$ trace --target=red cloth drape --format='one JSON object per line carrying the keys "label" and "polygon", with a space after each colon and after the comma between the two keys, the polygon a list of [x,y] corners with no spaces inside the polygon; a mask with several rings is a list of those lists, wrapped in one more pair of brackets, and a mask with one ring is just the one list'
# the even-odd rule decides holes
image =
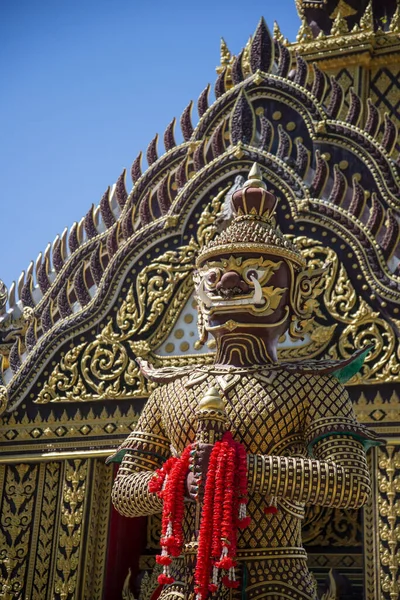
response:
{"label": "red cloth drape", "polygon": [[[106,562],[105,587],[103,600],[114,600],[122,598],[122,590],[124,581],[130,568],[132,573],[131,580],[131,587],[137,597],[138,590],[135,584],[139,573],[139,558],[141,554],[145,554],[147,529],[147,517],[132,518],[122,517],[112,506],[111,510],[107,557]],[[118,469],[118,465],[116,465],[114,477]]]}

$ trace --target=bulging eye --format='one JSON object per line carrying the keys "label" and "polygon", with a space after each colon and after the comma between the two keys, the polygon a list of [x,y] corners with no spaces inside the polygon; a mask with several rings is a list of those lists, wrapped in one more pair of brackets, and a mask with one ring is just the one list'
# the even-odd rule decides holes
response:
{"label": "bulging eye", "polygon": [[261,269],[256,269],[251,267],[246,270],[244,274],[244,279],[249,283],[253,283],[251,282],[255,279],[259,281],[262,280],[265,273],[265,271]]}
{"label": "bulging eye", "polygon": [[220,269],[212,269],[206,274],[205,279],[206,284],[209,288],[213,288],[217,284],[220,279],[221,275],[221,273]]}

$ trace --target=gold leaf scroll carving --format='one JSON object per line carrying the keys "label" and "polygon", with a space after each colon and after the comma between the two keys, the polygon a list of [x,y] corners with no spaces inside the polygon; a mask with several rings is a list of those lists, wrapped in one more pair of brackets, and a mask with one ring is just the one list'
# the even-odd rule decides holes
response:
{"label": "gold leaf scroll carving", "polygon": [[73,461],[66,461],[62,500],[61,505],[61,517],[59,529],[55,579],[54,584],[54,600],[62,600],[75,594],[82,541],[82,531],[84,504],[86,491],[87,461],[77,459]]}
{"label": "gold leaf scroll carving", "polygon": [[308,546],[358,547],[361,546],[362,533],[361,524],[359,517],[359,511],[355,510],[343,510],[330,508],[319,506],[307,506],[304,523],[302,527],[302,542]]}
{"label": "gold leaf scroll carving", "polygon": [[378,527],[379,541],[380,573],[380,579],[382,598],[394,599],[399,597],[400,591],[400,468],[400,447],[389,445],[378,449],[378,499],[379,521]]}
{"label": "gold leaf scroll carving", "polygon": [[[192,275],[196,251],[212,238],[217,231],[225,189],[206,206],[200,217],[196,240],[192,239],[188,245],[167,252],[143,268],[135,282],[131,284],[114,318],[110,317],[93,342],[80,344],[71,349],[54,369],[38,395],[36,403],[122,399],[148,396],[153,386],[143,379],[134,357],[147,357],[161,367],[168,363],[168,357],[160,357],[153,354],[171,332],[182,308],[193,290]],[[334,250],[304,236],[295,239],[307,262],[309,268],[322,271],[322,277],[311,282],[308,304],[312,307],[315,316],[306,323],[307,340],[303,343],[279,349],[280,360],[299,360],[320,355],[329,345],[331,358],[348,358],[356,348],[372,343],[374,347],[360,372],[351,379],[349,385],[400,381],[400,345],[391,326],[357,294],[345,269]],[[207,361],[207,355],[196,356],[197,361]],[[180,364],[186,364],[184,357],[175,357]],[[327,323],[327,313],[334,320],[334,324]],[[334,335],[338,340],[332,345]]]}
{"label": "gold leaf scroll carving", "polygon": [[[323,274],[324,293],[322,298],[325,309],[337,324],[338,341],[329,348],[330,357],[337,359],[350,357],[356,348],[361,348],[369,344],[373,344],[373,349],[368,356],[360,372],[355,375],[347,385],[353,385],[400,382],[400,343],[393,328],[382,318],[378,312],[374,311],[364,299],[358,296],[344,267],[340,262],[337,255],[332,249],[321,246],[319,242],[305,237],[297,237],[296,241],[307,261],[308,265],[312,265],[316,268],[321,268],[324,263],[329,263]],[[321,318],[320,311],[316,315]]]}
{"label": "gold leaf scroll carving", "polygon": [[[197,240],[191,239],[188,245],[168,251],[148,265],[140,272],[135,282],[131,284],[114,318],[109,317],[108,321],[93,342],[81,344],[71,349],[54,369],[39,394],[36,403],[75,401],[88,401],[108,399],[121,399],[147,396],[153,387],[143,378],[135,361],[135,356],[147,356],[153,349],[157,348],[168,335],[193,289],[192,273],[194,266],[196,251],[215,235],[217,230],[215,222],[220,213],[223,200],[228,189],[224,189],[213,199],[200,216],[197,234]],[[144,340],[138,339],[160,320],[161,321],[154,333]]]}
{"label": "gold leaf scroll carving", "polygon": [[26,577],[27,562],[30,545],[31,529],[34,507],[38,466],[23,464],[9,467],[2,466],[6,471],[5,485],[3,494],[0,527],[0,563],[1,567],[0,580],[0,597],[7,598],[18,598],[23,588]]}
{"label": "gold leaf scroll carving", "polygon": [[[126,296],[116,314],[115,321],[110,317],[106,325],[92,343],[84,343],[70,350],[54,369],[35,402],[42,403],[64,401],[83,401],[107,399],[118,399],[147,396],[150,390],[135,361],[135,356],[148,354],[153,346],[152,336],[145,340],[136,339],[144,334],[163,316],[161,330],[171,329],[182,307],[194,287],[191,281],[196,246],[192,243],[173,251],[168,251],[141,271],[135,283],[130,286]],[[161,335],[156,331],[154,337],[158,343]],[[183,286],[185,298],[180,294]]]}
{"label": "gold leaf scroll carving", "polygon": [[59,462],[50,462],[39,466],[44,470],[44,484],[43,491],[37,488],[36,494],[42,492],[42,501],[40,515],[40,526],[38,534],[38,541],[35,565],[33,576],[32,600],[41,600],[47,596],[48,584],[52,554],[52,542],[54,535],[58,494],[58,489],[61,467]]}

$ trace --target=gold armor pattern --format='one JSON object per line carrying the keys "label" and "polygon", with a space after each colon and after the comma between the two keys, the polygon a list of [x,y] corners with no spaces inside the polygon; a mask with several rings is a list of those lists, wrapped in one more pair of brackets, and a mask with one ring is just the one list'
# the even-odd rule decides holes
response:
{"label": "gold armor pattern", "polygon": [[[150,477],[149,471],[162,464],[171,444],[173,451],[180,454],[186,446],[195,440],[197,405],[210,386],[219,386],[233,436],[245,445],[249,458],[249,496],[248,511],[253,521],[249,527],[240,532],[238,540],[238,559],[246,571],[246,592],[249,598],[294,598],[310,600],[316,597],[306,563],[306,556],[301,544],[301,521],[306,502],[338,507],[357,507],[364,503],[369,492],[369,475],[361,439],[368,439],[369,433],[357,423],[347,392],[332,375],[290,372],[282,369],[203,368],[188,375],[176,378],[154,392],[145,407],[138,424],[138,432],[132,434],[124,444],[125,455],[114,486],[113,500],[117,509],[124,515],[149,515],[160,511],[160,502],[144,488]],[[268,496],[278,496],[278,515],[266,515],[263,510],[268,502]],[[195,529],[189,504],[186,519],[187,543]],[[286,576],[290,567],[290,583]],[[309,447],[313,453],[310,459]]]}

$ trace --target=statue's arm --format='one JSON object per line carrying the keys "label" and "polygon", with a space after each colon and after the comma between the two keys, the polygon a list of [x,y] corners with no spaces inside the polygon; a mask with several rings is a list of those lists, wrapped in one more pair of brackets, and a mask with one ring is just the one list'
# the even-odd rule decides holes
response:
{"label": "statue's arm", "polygon": [[248,473],[249,491],[291,500],[300,503],[307,503],[340,508],[359,508],[365,504],[371,491],[370,484],[370,477],[363,446],[360,442],[348,435],[334,435],[322,439],[314,445],[314,459],[309,459],[281,456],[250,455]]}
{"label": "statue's arm", "polygon": [[376,444],[376,436],[357,422],[348,393],[334,376],[313,376],[306,382],[307,394],[302,405],[303,421],[302,431],[305,443],[312,452],[312,457],[307,458],[284,456],[270,456],[250,455],[248,461],[248,477],[250,491],[257,492],[270,496],[286,498],[295,502],[345,508],[357,508],[365,504],[370,493],[370,478],[364,446]]}
{"label": "statue's arm", "polygon": [[145,516],[160,513],[162,509],[162,501],[157,495],[148,491],[148,484],[156,469],[160,468],[164,462],[170,455],[170,443],[162,428],[160,409],[160,390],[158,389],[150,396],[138,421],[137,429],[130,434],[117,452],[124,455],[115,480],[112,491],[112,502],[117,511],[124,516],[130,517]]}

